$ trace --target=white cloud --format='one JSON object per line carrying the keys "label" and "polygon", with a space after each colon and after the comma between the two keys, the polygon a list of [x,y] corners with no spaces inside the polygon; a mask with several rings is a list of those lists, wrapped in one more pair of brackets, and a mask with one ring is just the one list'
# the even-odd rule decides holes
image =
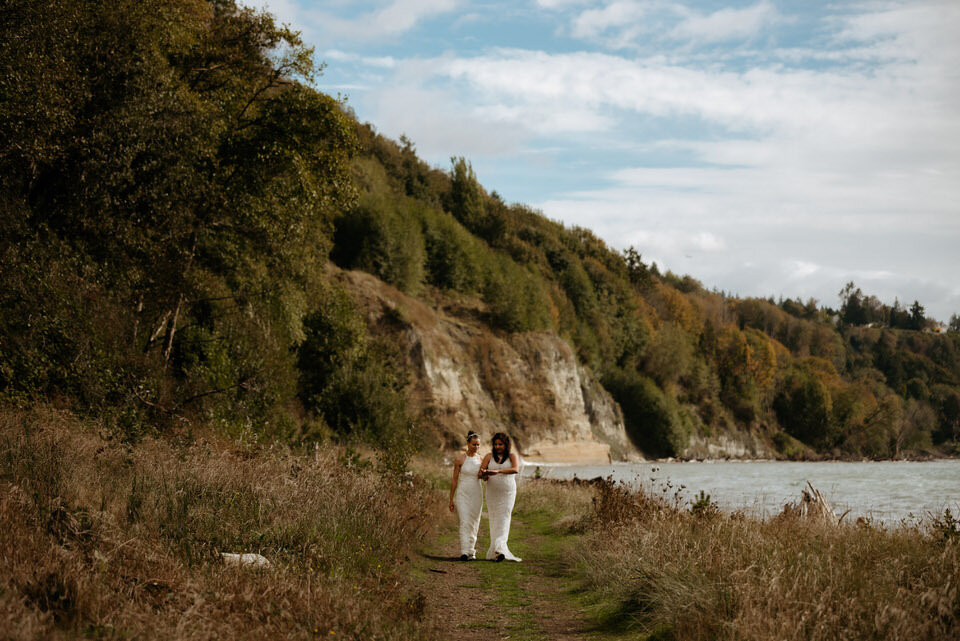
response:
{"label": "white cloud", "polygon": [[700,43],[709,43],[733,40],[748,40],[758,35],[766,27],[778,21],[780,17],[775,7],[770,2],[765,1],[743,9],[726,8],[707,14],[691,11],[684,11],[685,17],[670,33],[669,37],[676,40],[689,40]]}
{"label": "white cloud", "polygon": [[653,3],[645,3],[632,0],[619,0],[608,4],[600,9],[590,9],[583,12],[574,19],[571,26],[571,35],[577,38],[591,39],[606,35],[609,30],[627,31],[629,35],[625,40],[621,35],[620,41],[629,40],[640,31],[647,31],[647,27],[641,24],[642,19],[649,15],[655,7]]}
{"label": "white cloud", "polygon": [[362,17],[353,22],[361,27],[365,35],[372,37],[400,33],[408,30],[421,20],[434,15],[449,12],[456,8],[458,0],[396,0],[380,10]]}
{"label": "white cloud", "polygon": [[[575,7],[569,33],[588,43],[601,40],[608,52],[551,52],[501,48],[464,58],[454,54],[427,58],[379,57],[346,52],[340,43],[327,57],[362,68],[365,92],[350,99],[359,112],[389,136],[408,135],[428,160],[445,164],[450,155],[467,155],[477,167],[483,158],[531,157],[533,146],[584,150],[583,169],[601,176],[593,186],[576,191],[557,179],[537,205],[550,217],[590,228],[617,248],[632,244],[664,266],[730,291],[753,295],[813,296],[834,305],[837,291],[848,279],[886,300],[919,298],[939,318],[960,310],[954,275],[960,270],[960,153],[960,9],[960,2],[862,3],[849,6],[819,37],[829,39],[833,48],[754,49],[725,46],[707,54],[693,50],[690,43],[759,42],[769,26],[788,19],[765,0],[742,8],[700,13],[675,2],[618,0],[592,8]],[[332,27],[342,40],[366,29],[388,35],[453,6],[451,0],[417,4],[416,17],[385,24],[390,7]],[[639,56],[636,44],[645,37],[659,46],[657,55]],[[560,0],[538,0],[542,9],[560,9],[574,5]],[[601,164],[599,148],[620,163],[617,169]],[[571,158],[559,152],[543,156],[558,164]],[[629,47],[633,55],[613,55],[610,46]],[[490,184],[511,200],[509,190]]]}
{"label": "white cloud", "polygon": [[304,31],[307,42],[369,42],[398,36],[410,30],[423,21],[436,16],[452,12],[459,6],[461,0],[394,0],[385,4],[382,0],[374,3],[378,7],[350,18],[339,17],[343,14],[332,11],[338,3],[325,3],[325,9],[312,9],[309,2],[292,0],[244,0],[247,5],[268,10],[295,29]]}
{"label": "white cloud", "polygon": [[295,0],[241,0],[242,4],[251,8],[271,13],[281,24],[288,24],[295,30],[300,29],[299,23],[301,16],[301,11]]}
{"label": "white cloud", "polygon": [[694,10],[681,3],[658,0],[614,0],[601,8],[584,10],[571,20],[570,33],[575,38],[600,41],[609,48],[618,49],[654,42],[675,41],[698,45],[736,40],[749,40],[761,34],[765,28],[783,19],[775,6],[766,0],[744,8],[723,8],[711,13]]}
{"label": "white cloud", "polygon": [[535,4],[543,8],[553,10],[562,9],[567,7],[588,4],[592,4],[594,0],[535,0]]}
{"label": "white cloud", "polygon": [[363,56],[353,53],[345,52],[335,49],[331,49],[323,53],[324,60],[333,60],[339,62],[354,62],[365,66],[389,69],[395,67],[397,63],[396,59],[391,56]]}

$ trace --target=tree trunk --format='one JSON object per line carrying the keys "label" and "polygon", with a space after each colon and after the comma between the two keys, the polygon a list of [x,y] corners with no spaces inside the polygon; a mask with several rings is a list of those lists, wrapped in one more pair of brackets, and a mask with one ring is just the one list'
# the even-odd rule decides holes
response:
{"label": "tree trunk", "polygon": [[140,316],[143,310],[143,298],[142,293],[139,297],[134,322],[132,340],[132,344],[135,349],[136,346],[140,321]]}
{"label": "tree trunk", "polygon": [[165,368],[170,358],[179,315],[184,299],[182,292],[178,297],[177,303],[172,313],[172,317],[168,326],[165,341],[165,346],[163,356]]}

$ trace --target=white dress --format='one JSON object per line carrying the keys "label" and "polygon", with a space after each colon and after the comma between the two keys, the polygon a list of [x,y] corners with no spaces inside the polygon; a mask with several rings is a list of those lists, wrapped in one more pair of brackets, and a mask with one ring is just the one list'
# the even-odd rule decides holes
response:
{"label": "white dress", "polygon": [[[503,554],[506,560],[521,562],[521,559],[513,555],[507,546],[512,514],[516,498],[517,487],[515,474],[496,474],[488,478],[486,498],[491,542],[486,558],[495,559],[499,554]],[[510,468],[512,464],[508,456],[503,463],[498,463],[492,456],[487,467],[491,470]]]}
{"label": "white dress", "polygon": [[456,509],[459,517],[460,547],[461,555],[465,554],[471,558],[475,558],[477,537],[480,522],[483,503],[483,487],[478,475],[482,458],[478,455],[471,457],[466,457],[461,467],[455,498]]}

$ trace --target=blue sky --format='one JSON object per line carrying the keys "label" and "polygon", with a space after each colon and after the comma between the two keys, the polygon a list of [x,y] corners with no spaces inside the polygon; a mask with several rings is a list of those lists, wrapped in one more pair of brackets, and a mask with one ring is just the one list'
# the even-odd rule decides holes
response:
{"label": "blue sky", "polygon": [[316,86],[329,93],[343,95],[359,117],[390,137],[408,136],[426,161],[447,169],[451,155],[468,157],[485,187],[512,202],[524,202],[565,223],[590,228],[617,250],[631,245],[662,267],[700,279],[707,287],[747,296],[814,297],[830,307],[838,304],[837,292],[849,280],[888,303],[918,300],[940,321],[960,311],[960,37],[960,2],[949,0],[822,2],[685,2],[669,0],[516,0],[512,2],[449,0],[394,0],[370,1],[250,0],[300,31],[327,66]]}

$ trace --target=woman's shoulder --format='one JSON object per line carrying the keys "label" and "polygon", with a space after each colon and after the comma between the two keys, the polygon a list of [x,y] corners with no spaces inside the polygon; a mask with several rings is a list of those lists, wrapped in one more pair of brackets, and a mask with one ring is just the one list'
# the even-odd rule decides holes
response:
{"label": "woman's shoulder", "polygon": [[454,463],[457,465],[462,465],[466,458],[466,452],[457,452],[454,457]]}

